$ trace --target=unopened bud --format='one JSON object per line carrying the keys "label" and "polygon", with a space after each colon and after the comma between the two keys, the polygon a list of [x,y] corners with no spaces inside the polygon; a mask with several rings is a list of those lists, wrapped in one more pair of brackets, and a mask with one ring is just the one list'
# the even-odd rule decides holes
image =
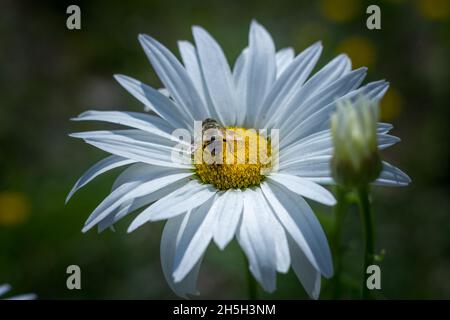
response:
{"label": "unopened bud", "polygon": [[365,185],[377,179],[380,173],[382,166],[377,145],[377,133],[376,129],[377,125],[379,109],[377,103],[361,96],[354,103],[348,100],[338,103],[337,110],[331,117],[331,125],[334,148],[334,152],[331,164],[333,177],[337,183],[349,187],[356,187]]}

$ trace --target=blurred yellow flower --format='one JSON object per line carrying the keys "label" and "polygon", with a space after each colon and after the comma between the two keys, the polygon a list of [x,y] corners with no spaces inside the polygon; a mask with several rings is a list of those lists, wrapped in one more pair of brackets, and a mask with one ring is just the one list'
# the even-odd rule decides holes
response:
{"label": "blurred yellow flower", "polygon": [[396,88],[391,87],[386,93],[384,97],[381,101],[380,108],[381,108],[380,117],[381,121],[390,121],[398,117],[403,109],[403,103],[404,99],[400,92]]}
{"label": "blurred yellow flower", "polygon": [[448,18],[450,14],[450,0],[418,0],[416,2],[419,13],[424,17],[431,20],[442,20]]}
{"label": "blurred yellow flower", "polygon": [[360,0],[320,0],[320,10],[323,15],[328,19],[335,22],[344,22],[348,21],[352,19],[360,13],[361,9]]}
{"label": "blurred yellow flower", "polygon": [[375,45],[369,39],[361,37],[356,36],[345,39],[338,45],[337,50],[340,53],[344,53],[348,54],[352,61],[353,68],[357,68],[362,66],[371,67],[375,62],[376,58],[376,54]]}
{"label": "blurred yellow flower", "polygon": [[7,226],[11,226],[20,224],[26,221],[29,214],[30,208],[29,200],[25,194],[18,192],[7,191],[3,192],[0,192],[0,225]]}

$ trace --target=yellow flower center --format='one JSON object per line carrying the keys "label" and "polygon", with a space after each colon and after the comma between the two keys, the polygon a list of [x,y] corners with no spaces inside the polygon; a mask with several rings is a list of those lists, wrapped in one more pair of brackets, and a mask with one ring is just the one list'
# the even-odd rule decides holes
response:
{"label": "yellow flower center", "polygon": [[240,189],[259,185],[271,168],[271,149],[269,140],[252,129],[247,129],[235,127],[227,127],[227,133],[222,135],[222,139],[219,139],[213,142],[203,142],[203,146],[195,151],[194,158],[194,165],[198,179],[204,183],[211,184],[218,189],[222,190],[231,189]]}

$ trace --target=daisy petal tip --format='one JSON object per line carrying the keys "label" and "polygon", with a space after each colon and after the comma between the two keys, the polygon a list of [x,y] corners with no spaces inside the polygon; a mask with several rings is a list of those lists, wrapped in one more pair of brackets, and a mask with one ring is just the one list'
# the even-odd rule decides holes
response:
{"label": "daisy petal tip", "polygon": [[82,138],[82,134],[80,133],[69,133],[68,136],[72,138]]}
{"label": "daisy petal tip", "polygon": [[265,31],[265,29],[256,19],[252,19],[250,26],[250,31],[254,30],[255,31],[261,30]]}
{"label": "daisy petal tip", "polygon": [[180,270],[175,270],[172,275],[172,276],[174,283],[178,283],[182,281],[186,276],[187,275],[183,274]]}
{"label": "daisy petal tip", "polygon": [[322,272],[322,274],[324,278],[329,279],[333,277],[334,275],[334,271],[332,267],[330,270],[326,270]]}
{"label": "daisy petal tip", "polygon": [[342,60],[347,61],[345,62],[351,64],[351,60],[349,56],[345,53],[342,53],[338,55],[337,58]]}
{"label": "daisy petal tip", "polygon": [[128,226],[127,233],[131,233],[136,230],[139,226],[140,225],[138,225],[133,222],[132,223],[129,227]]}
{"label": "daisy petal tip", "polygon": [[154,46],[155,42],[157,42],[155,39],[148,35],[144,34],[140,34],[138,37],[138,41],[139,41],[142,47],[144,47],[144,49],[150,47],[150,48]]}
{"label": "daisy petal tip", "polygon": [[190,43],[189,41],[185,40],[178,40],[177,43],[178,46],[181,47],[187,45],[191,44]]}
{"label": "daisy petal tip", "polygon": [[218,248],[222,251],[226,248],[229,242],[229,241],[220,240],[214,239],[214,242]]}
{"label": "daisy petal tip", "polygon": [[360,70],[360,72],[365,73],[367,73],[368,69],[368,68],[364,66],[362,67],[361,67],[355,70]]}
{"label": "daisy petal tip", "polygon": [[323,44],[321,40],[317,41],[312,45],[315,47],[318,49],[318,48],[322,48],[323,46]]}
{"label": "daisy petal tip", "polygon": [[67,205],[71,198],[73,194],[72,190],[66,197],[64,203],[66,205]]}
{"label": "daisy petal tip", "polygon": [[89,115],[90,111],[86,111],[79,114],[80,115],[70,118],[70,121],[81,121],[85,119],[83,118],[87,115]]}
{"label": "daisy petal tip", "polygon": [[194,37],[196,33],[197,34],[201,32],[206,32],[201,26],[197,25],[193,25],[191,28],[192,32],[194,35]]}
{"label": "daisy petal tip", "polygon": [[412,179],[406,174],[405,175],[404,173],[405,177],[406,182],[405,180],[405,186],[406,186],[412,183]]}
{"label": "daisy petal tip", "polygon": [[223,251],[226,247],[226,245],[217,245],[220,251]]}
{"label": "daisy petal tip", "polygon": [[337,203],[336,199],[333,197],[332,197],[328,200],[328,202],[329,200],[328,205],[333,206],[335,206]]}
{"label": "daisy petal tip", "polygon": [[263,286],[264,290],[268,293],[273,293],[276,289],[276,285],[274,284],[268,284],[270,285]]}
{"label": "daisy petal tip", "polygon": [[125,76],[121,74],[114,74],[113,77],[116,81],[120,82],[121,80],[122,79],[126,77],[127,76]]}
{"label": "daisy petal tip", "polygon": [[139,219],[139,216],[135,218],[130,225],[127,230],[127,233],[131,233],[140,227],[144,224],[149,221],[149,219],[143,220],[144,219]]}
{"label": "daisy petal tip", "polygon": [[147,39],[145,38],[149,36],[148,35],[141,33],[139,34],[138,35],[138,39],[139,41],[143,41],[145,39]]}

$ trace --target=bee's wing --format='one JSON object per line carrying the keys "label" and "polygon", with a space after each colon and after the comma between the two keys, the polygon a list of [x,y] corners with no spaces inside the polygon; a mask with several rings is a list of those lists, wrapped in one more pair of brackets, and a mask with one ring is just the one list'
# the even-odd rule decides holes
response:
{"label": "bee's wing", "polygon": [[211,154],[213,154],[214,151],[214,154],[221,154],[222,150],[223,143],[220,143],[219,140],[216,140],[206,145],[205,148]]}

